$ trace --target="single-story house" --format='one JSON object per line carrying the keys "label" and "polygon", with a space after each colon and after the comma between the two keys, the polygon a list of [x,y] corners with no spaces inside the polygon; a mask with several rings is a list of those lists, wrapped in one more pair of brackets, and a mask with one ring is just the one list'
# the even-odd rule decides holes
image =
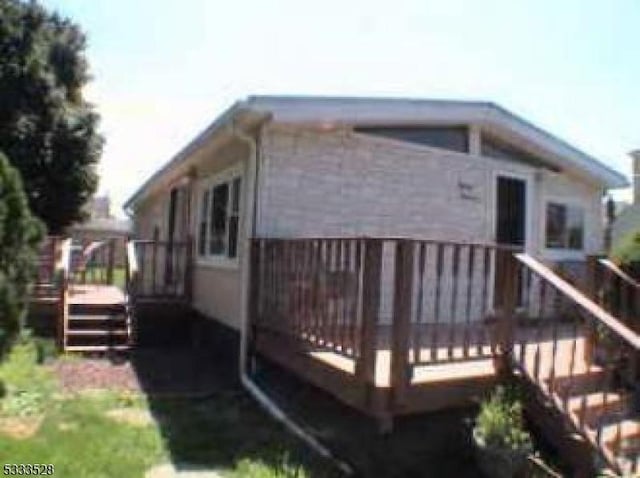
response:
{"label": "single-story house", "polygon": [[626,178],[603,163],[496,104],[487,102],[401,99],[257,96],[235,103],[141,186],[124,206],[133,217],[135,236],[142,239],[159,238],[168,242],[194,239],[193,306],[205,315],[238,331],[243,313],[243,289],[248,237],[308,238],[317,237],[398,237],[514,244],[549,262],[576,262],[603,249],[602,197],[608,189],[628,186]]}

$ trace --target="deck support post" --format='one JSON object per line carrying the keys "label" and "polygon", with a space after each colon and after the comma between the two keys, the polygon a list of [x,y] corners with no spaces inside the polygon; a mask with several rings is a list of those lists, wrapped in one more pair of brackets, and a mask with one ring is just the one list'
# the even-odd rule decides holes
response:
{"label": "deck support post", "polygon": [[411,322],[413,291],[414,245],[412,241],[402,239],[396,242],[395,255],[395,268],[393,306],[392,340],[391,349],[390,378],[391,393],[389,407],[392,412],[403,406],[406,392],[410,385],[411,377],[409,359],[409,342]]}
{"label": "deck support post", "polygon": [[108,253],[107,260],[106,283],[112,285],[114,282],[114,271],[115,255],[116,239],[110,238],[108,241]]}
{"label": "deck support post", "polygon": [[[376,357],[377,341],[377,332],[379,313],[381,278],[382,248],[383,244],[382,240],[364,239],[363,266],[362,306],[361,315],[360,344],[360,353],[356,361],[355,374],[358,381],[362,384],[365,395],[365,407],[372,407],[375,390]],[[374,415],[380,415],[380,410],[371,410]]]}
{"label": "deck support post", "polygon": [[189,305],[191,304],[193,295],[194,269],[194,241],[192,235],[188,235],[186,243],[185,264],[184,275],[185,273],[184,282],[184,295],[186,300]]}
{"label": "deck support post", "polygon": [[497,257],[498,265],[497,269],[499,276],[496,282],[496,293],[502,296],[500,312],[499,311],[498,334],[499,354],[496,361],[496,371],[499,376],[509,376],[511,369],[511,362],[513,350],[514,336],[514,327],[516,318],[515,313],[518,301],[519,288],[521,284],[517,260],[512,250],[506,249],[504,250],[498,250]]}
{"label": "deck support post", "polygon": [[261,291],[262,265],[261,243],[259,239],[250,239],[249,262],[250,260],[249,296],[248,312],[247,343],[247,351],[248,359],[246,362],[249,370],[244,370],[250,375],[254,375],[256,370],[256,353],[255,351],[256,325],[259,320]]}

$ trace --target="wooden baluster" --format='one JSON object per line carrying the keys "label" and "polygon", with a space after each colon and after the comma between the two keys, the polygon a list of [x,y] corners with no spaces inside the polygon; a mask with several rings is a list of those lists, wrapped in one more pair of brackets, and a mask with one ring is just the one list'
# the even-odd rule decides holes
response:
{"label": "wooden baluster", "polygon": [[448,343],[448,350],[447,355],[450,361],[454,358],[455,342],[456,341],[457,311],[458,290],[460,259],[460,247],[457,243],[452,246],[452,289],[451,293],[450,316]]}
{"label": "wooden baluster", "polygon": [[351,335],[350,339],[353,346],[353,353],[355,357],[360,357],[361,353],[361,345],[360,341],[362,321],[361,312],[361,287],[360,287],[362,275],[362,240],[358,239],[355,242],[355,254],[354,258],[355,262],[355,289],[353,295],[354,296],[351,313],[353,316],[353,326],[351,329]]}
{"label": "wooden baluster", "polygon": [[157,260],[158,240],[155,236],[152,245],[152,265],[151,263],[152,269],[152,295],[156,295],[156,286],[157,264]]}
{"label": "wooden baluster", "polygon": [[329,241],[329,279],[330,301],[329,322],[330,320],[330,331],[329,338],[332,350],[336,348],[337,326],[338,320],[337,301],[336,299],[338,291],[337,282],[336,280],[338,267],[338,245],[337,241],[333,239]]}
{"label": "wooden baluster", "polygon": [[547,284],[544,279],[540,278],[539,287],[539,318],[537,319],[536,336],[536,349],[534,359],[534,365],[533,376],[536,382],[540,384],[541,352],[541,344],[543,336],[542,333],[545,320],[545,314],[547,295]]}
{"label": "wooden baluster", "polygon": [[566,388],[563,392],[562,401],[564,410],[568,410],[568,406],[569,398],[573,392],[574,374],[576,362],[577,348],[577,344],[579,329],[577,319],[573,318],[578,315],[578,310],[574,305],[572,313],[572,323],[571,337],[572,337],[569,367],[568,374],[568,383]]}
{"label": "wooden baluster", "polygon": [[[420,242],[418,246],[419,247],[418,262],[418,271],[416,315],[413,342],[413,363],[416,364],[421,361],[422,339],[422,331],[421,326],[423,323],[422,319],[423,311],[424,289],[424,277],[426,261],[426,243]],[[426,329],[427,325],[425,320],[424,325]]]}
{"label": "wooden baluster", "polygon": [[[483,278],[482,285],[481,308],[481,315],[484,323],[484,320],[488,311],[488,299],[491,268],[491,260],[492,250],[488,247],[483,247],[482,278]],[[477,355],[479,356],[484,355],[484,351],[486,339],[486,324],[482,323],[477,329]]]}
{"label": "wooden baluster", "polygon": [[[530,316],[532,309],[531,299],[532,291],[532,273],[530,269],[524,267],[523,272],[524,277],[523,282],[524,309],[527,316]],[[518,334],[520,335],[519,346],[519,363],[521,367],[526,367],[526,355],[529,339],[528,335],[529,329],[525,326],[518,326]]]}
{"label": "wooden baluster", "polygon": [[318,343],[320,335],[322,316],[321,304],[320,300],[322,269],[322,242],[318,240],[313,241],[312,254],[312,288],[311,305],[313,317],[312,324],[313,335],[315,343]]}
{"label": "wooden baluster", "polygon": [[309,296],[309,240],[303,240],[300,244],[300,319],[302,323],[302,331],[306,340],[309,340],[309,306],[308,302]]}
{"label": "wooden baluster", "polygon": [[[556,307],[551,318],[552,322],[552,351],[550,368],[549,375],[549,390],[551,394],[555,392],[556,364],[556,359],[558,347],[558,324],[560,317],[558,314],[562,312],[562,307]],[[555,291],[556,296],[556,300],[554,302],[554,306],[558,301],[559,293]],[[564,300],[563,299],[560,295],[560,300]]]}
{"label": "wooden baluster", "polygon": [[[605,349],[605,354],[604,373],[602,377],[601,386],[597,389],[602,390],[602,409],[606,411],[609,397],[609,389],[612,383],[614,373],[615,363],[614,357],[612,357],[612,350],[617,351],[617,347],[613,348],[608,348]],[[603,429],[606,424],[606,421],[602,415],[598,420],[596,435],[596,441],[601,448],[602,446],[602,433]]]}
{"label": "wooden baluster", "polygon": [[468,261],[467,268],[467,283],[465,309],[465,325],[463,343],[463,355],[465,359],[469,357],[470,328],[471,326],[472,298],[474,279],[475,255],[475,248],[472,244],[468,246],[467,261]]}
{"label": "wooden baluster", "polygon": [[438,344],[440,307],[441,284],[444,259],[444,245],[439,242],[436,246],[436,252],[437,256],[436,261],[436,282],[435,286],[434,313],[434,320],[432,337],[431,352],[430,356],[432,361],[437,362],[439,359],[438,354],[439,342]]}
{"label": "wooden baluster", "polygon": [[352,280],[353,276],[352,265],[352,239],[345,239],[343,242],[344,251],[343,258],[343,293],[343,319],[344,325],[342,337],[342,343],[343,353],[350,355],[353,353],[353,344],[350,339],[351,337],[351,330],[354,324],[355,317],[352,315],[353,287]]}

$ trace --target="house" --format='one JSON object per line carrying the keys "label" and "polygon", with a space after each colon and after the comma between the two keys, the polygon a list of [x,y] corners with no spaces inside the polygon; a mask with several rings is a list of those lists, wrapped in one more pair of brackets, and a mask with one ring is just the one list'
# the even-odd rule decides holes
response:
{"label": "house", "polygon": [[[111,212],[111,201],[109,196],[97,196],[92,199],[88,208],[88,217],[85,221],[74,224],[70,227],[68,233],[76,244],[86,246],[92,243],[103,242],[110,240],[115,240],[125,243],[130,234],[131,230],[130,221],[114,217]],[[124,251],[124,247],[115,248],[114,255],[114,260],[117,267],[124,267],[125,262]]]}
{"label": "house", "polygon": [[633,195],[632,204],[624,207],[616,217],[612,229],[612,245],[619,244],[627,236],[635,231],[640,230],[640,150],[636,150],[629,153],[632,159],[633,177]]}
{"label": "house", "polygon": [[[600,454],[616,470],[640,468],[638,450],[621,450],[621,440],[640,434],[640,423],[619,411],[632,393],[635,380],[621,366],[615,378],[604,370],[640,351],[640,339],[623,307],[602,302],[596,255],[603,251],[602,199],[607,190],[627,186],[626,178],[592,157],[493,103],[461,101],[268,96],[248,98],[233,105],[141,186],[124,206],[133,218],[138,295],[178,294],[203,316],[239,334],[241,374],[252,370],[248,355],[266,357],[373,417],[387,430],[394,416],[461,405],[492,387],[500,375],[509,371],[521,377],[547,406],[561,414],[550,426],[564,424],[583,436],[588,449]],[[616,347],[604,349],[594,338],[593,330],[605,328]],[[577,280],[567,281],[556,266],[575,273]],[[615,411],[616,420],[601,420]]]}
{"label": "house", "polygon": [[124,206],[133,214],[135,236],[142,238],[158,237],[177,241],[192,236],[196,243],[193,304],[202,313],[238,330],[241,313],[241,277],[247,237],[405,237],[518,244],[539,257],[554,261],[584,260],[585,255],[603,250],[602,196],[607,189],[626,186],[626,179],[600,162],[502,108],[490,103],[418,100],[281,97],[252,97],[231,107],[143,185]]}

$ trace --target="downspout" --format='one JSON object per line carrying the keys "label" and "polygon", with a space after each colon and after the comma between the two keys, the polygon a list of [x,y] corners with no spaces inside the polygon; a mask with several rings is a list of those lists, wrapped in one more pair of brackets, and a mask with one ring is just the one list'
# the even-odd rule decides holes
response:
{"label": "downspout", "polygon": [[[233,127],[233,135],[246,144],[249,150],[246,174],[248,187],[246,199],[244,236],[243,243],[243,259],[241,263],[241,300],[240,323],[239,375],[242,386],[272,417],[281,423],[293,434],[299,438],[321,456],[331,461],[342,471],[348,475],[353,475],[353,470],[349,465],[337,459],[328,449],[296,423],[275,403],[263,392],[247,373],[248,332],[249,320],[249,288],[251,269],[251,262],[248,257],[251,249],[251,240],[254,236],[255,232],[258,174],[258,148],[254,137],[247,134],[234,122]],[[271,118],[265,116],[258,126],[258,130]]]}

